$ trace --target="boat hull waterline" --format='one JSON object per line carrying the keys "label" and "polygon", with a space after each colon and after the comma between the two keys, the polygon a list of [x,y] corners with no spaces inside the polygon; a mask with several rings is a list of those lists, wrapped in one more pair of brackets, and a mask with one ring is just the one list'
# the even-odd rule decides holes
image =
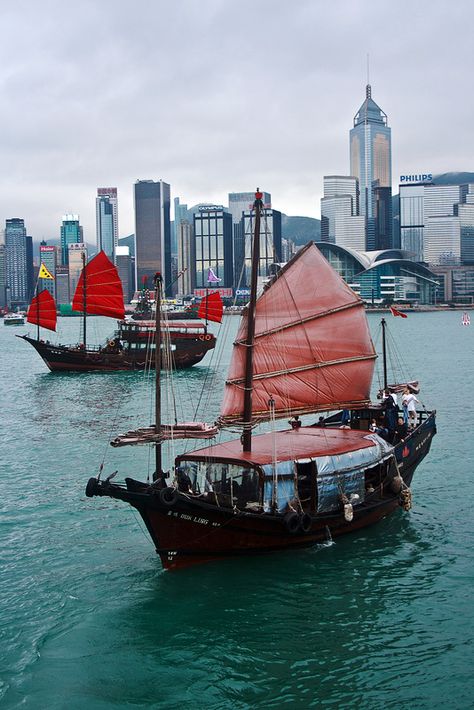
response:
{"label": "boat hull waterline", "polygon": [[[55,345],[23,335],[18,336],[33,346],[50,370],[56,372],[112,371],[131,370],[141,370],[155,367],[155,359],[154,352],[142,349],[136,352],[125,350],[117,352],[109,352],[93,349],[60,345]],[[190,367],[200,362],[209,350],[215,347],[215,338],[207,340],[186,340],[184,344],[176,343],[171,355],[173,367],[179,369]]]}
{"label": "boat hull waterline", "polygon": [[[316,513],[311,515],[311,524],[308,530],[298,529],[290,532],[285,525],[285,515],[255,513],[216,506],[196,497],[180,494],[169,504],[164,503],[159,491],[145,483],[126,478],[126,487],[92,478],[89,482],[86,491],[87,496],[105,496],[122,500],[136,508],[144,521],[165,569],[180,569],[196,564],[229,557],[258,554],[309,547],[374,524],[394,512],[400,505],[400,494],[394,492],[388,487],[366,497],[365,502],[353,508],[353,519],[348,522],[342,509],[331,513]],[[412,433],[404,442],[400,442],[394,449],[398,470],[406,487],[410,486],[416,468],[430,450],[432,439],[436,432],[434,411]]]}

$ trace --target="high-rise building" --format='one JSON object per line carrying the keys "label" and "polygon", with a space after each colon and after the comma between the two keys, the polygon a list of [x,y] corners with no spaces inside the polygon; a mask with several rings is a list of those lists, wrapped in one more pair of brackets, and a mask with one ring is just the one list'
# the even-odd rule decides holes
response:
{"label": "high-rise building", "polygon": [[0,243],[0,308],[4,308],[7,304],[7,292],[6,269],[6,249],[4,244]]}
{"label": "high-rise building", "polygon": [[193,222],[195,250],[195,262],[194,277],[196,288],[203,288],[208,286],[207,278],[210,267],[216,275],[220,279],[219,287],[233,287],[233,250],[232,227],[232,215],[222,206],[216,205],[200,206],[198,211],[194,215]]}
{"label": "high-rise building", "polygon": [[[270,265],[282,262],[281,212],[265,206],[261,212],[260,231],[260,255],[258,267],[258,277],[266,277],[270,275]],[[241,226],[242,241],[238,241],[236,245],[235,272],[235,282],[236,288],[246,287],[250,286],[251,270],[251,255],[255,222],[254,210],[243,211]]]}
{"label": "high-rise building", "polygon": [[366,250],[375,250],[392,247],[391,202],[391,130],[388,126],[386,115],[374,101],[371,96],[371,87],[369,83],[366,87],[366,98],[354,118],[354,126],[350,132],[350,174],[358,178],[360,191],[360,215],[366,218]]}
{"label": "high-rise building", "polygon": [[122,286],[124,298],[124,303],[130,303],[133,297],[134,291],[134,280],[133,275],[134,263],[130,254],[130,250],[128,246],[117,246],[116,251],[116,264],[119,277],[122,283]]}
{"label": "high-rise building", "polygon": [[474,263],[474,185],[438,185],[434,182],[400,184],[400,236],[401,248],[411,253],[413,261],[423,261],[433,265],[443,265],[470,264]]}
{"label": "high-rise building", "polygon": [[324,176],[323,180],[324,186],[324,195],[321,199],[321,240],[361,251],[365,251],[365,218],[359,215],[359,187],[357,178],[350,176]]}
{"label": "high-rise building", "polygon": [[96,231],[97,247],[98,251],[103,250],[111,260],[115,263],[115,255],[118,242],[118,212],[117,187],[100,187],[97,189],[96,206]]}
{"label": "high-rise building", "polygon": [[174,200],[174,218],[172,232],[172,241],[171,250],[173,254],[178,255],[178,239],[179,225],[182,220],[188,220],[188,209],[187,204],[180,204],[180,198],[176,197]]}
{"label": "high-rise building", "polygon": [[32,287],[33,275],[32,248],[32,238],[27,236],[23,218],[6,219],[5,238],[6,264],[6,281],[9,303],[10,307],[25,307],[30,300]]}
{"label": "high-rise building", "polygon": [[170,213],[170,185],[162,181],[143,180],[135,182],[134,189],[135,217],[135,260],[136,288],[140,289],[145,283],[148,288],[153,288],[153,280],[156,272],[160,272],[163,277],[167,295],[171,293],[171,236]]}
{"label": "high-rise building", "polygon": [[84,264],[87,263],[87,250],[84,243],[70,243],[68,249],[69,281],[69,290],[70,298],[73,298]]}
{"label": "high-rise building", "polygon": [[40,244],[39,255],[40,261],[54,278],[54,280],[43,278],[39,279],[38,287],[38,291],[48,290],[55,299],[56,296],[56,276],[57,268],[60,263],[61,257],[61,251],[60,247],[54,246],[48,246],[44,240]]}
{"label": "high-rise building", "polygon": [[[231,213],[233,222],[235,224],[239,224],[243,216],[243,212],[247,212],[253,208],[253,204],[255,200],[255,191],[251,192],[241,192],[229,193],[228,197],[229,205],[228,211]],[[271,194],[262,191],[262,201],[265,207],[271,208]]]}
{"label": "high-rise building", "polygon": [[83,229],[79,222],[79,216],[74,214],[67,214],[63,216],[63,218],[60,232],[61,238],[61,257],[63,265],[67,265],[69,256],[69,245],[74,244],[83,244]]}
{"label": "high-rise building", "polygon": [[66,266],[58,264],[56,271],[55,285],[56,291],[56,301],[57,305],[62,305],[69,304],[71,300],[70,296],[69,287],[69,268]]}
{"label": "high-rise building", "polygon": [[177,226],[177,236],[178,272],[183,272],[182,276],[178,278],[177,293],[185,295],[192,294],[196,287],[195,278],[196,248],[196,244],[194,238],[193,227],[188,219],[181,219]]}

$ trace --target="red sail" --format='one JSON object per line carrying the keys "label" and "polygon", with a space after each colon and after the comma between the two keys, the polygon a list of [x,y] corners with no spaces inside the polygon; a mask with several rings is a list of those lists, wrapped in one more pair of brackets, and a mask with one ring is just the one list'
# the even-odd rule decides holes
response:
{"label": "red sail", "polygon": [[102,250],[86,265],[82,272],[77,285],[72,304],[72,310],[84,313],[84,273],[86,281],[86,313],[107,316],[114,318],[123,319],[125,314],[122,284],[117,269],[107,256]]}
{"label": "red sail", "polygon": [[222,321],[223,309],[223,303],[219,292],[213,292],[203,298],[198,310],[198,317],[204,319],[220,323]]}
{"label": "red sail", "polygon": [[35,296],[32,300],[27,313],[27,322],[31,323],[50,330],[55,331],[56,329],[57,319],[56,304],[54,299],[48,290],[45,289]]}
{"label": "red sail", "polygon": [[[315,245],[311,243],[298,252],[265,288],[256,305],[252,408],[254,419],[269,419],[269,400],[273,398],[276,418],[298,413],[302,414],[363,405],[368,402],[376,355],[370,335],[363,302],[329,264]],[[222,423],[242,420],[247,319],[245,312],[234,346],[221,412]]]}

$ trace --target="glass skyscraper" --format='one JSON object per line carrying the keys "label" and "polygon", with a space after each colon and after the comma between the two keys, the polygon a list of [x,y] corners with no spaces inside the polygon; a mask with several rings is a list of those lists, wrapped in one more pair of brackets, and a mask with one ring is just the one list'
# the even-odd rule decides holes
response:
{"label": "glass skyscraper", "polygon": [[79,216],[72,214],[63,215],[63,219],[60,232],[61,236],[61,257],[63,265],[68,265],[69,261],[69,245],[83,243],[83,229],[79,222]]}
{"label": "glass skyscraper", "polygon": [[23,307],[27,304],[31,296],[32,282],[32,239],[26,235],[26,231],[23,219],[16,218],[6,219],[5,236],[6,266],[6,280],[8,295],[7,300],[12,307],[18,306]]}
{"label": "glass skyscraper", "polygon": [[116,249],[118,245],[118,217],[117,188],[113,187],[108,188],[97,188],[96,207],[96,229],[97,247],[98,251],[103,250],[111,260],[115,263]]}
{"label": "glass skyscraper", "polygon": [[354,126],[350,132],[350,174],[359,179],[360,197],[360,215],[366,218],[366,250],[375,250],[392,247],[391,168],[391,131],[387,123],[387,116],[373,100],[371,96],[371,87],[368,83],[366,87],[366,97],[354,119]]}
{"label": "glass skyscraper", "polygon": [[135,221],[135,254],[136,288],[140,289],[146,284],[146,288],[153,289],[153,280],[156,272],[160,272],[163,278],[167,296],[171,294],[172,287],[171,266],[171,235],[170,212],[170,185],[162,181],[156,182],[152,180],[142,180],[136,182],[134,186]]}
{"label": "glass skyscraper", "polygon": [[233,254],[232,231],[232,216],[222,205],[200,206],[198,212],[194,214],[195,274],[195,282],[196,288],[208,287],[208,271],[210,267],[220,280],[218,287],[233,287]]}

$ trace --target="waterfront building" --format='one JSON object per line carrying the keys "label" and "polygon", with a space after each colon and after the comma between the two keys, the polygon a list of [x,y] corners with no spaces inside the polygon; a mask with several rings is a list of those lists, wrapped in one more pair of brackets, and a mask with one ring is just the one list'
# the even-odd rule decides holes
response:
{"label": "waterfront building", "polygon": [[437,298],[435,303],[454,303],[470,305],[474,303],[474,265],[435,265],[431,267],[438,281]]}
{"label": "waterfront building", "polygon": [[324,195],[321,199],[321,240],[364,251],[366,240],[366,222],[365,217],[359,215],[359,186],[358,179],[352,176],[323,176]]}
{"label": "waterfront building", "polygon": [[33,286],[32,238],[27,236],[23,219],[18,218],[6,219],[5,238],[5,245],[6,261],[5,268],[8,305],[12,308],[19,307],[24,308],[30,300]]}
{"label": "waterfront building", "polygon": [[71,298],[75,292],[79,279],[81,273],[85,263],[87,263],[87,249],[85,243],[72,243],[68,245],[68,256],[69,278],[69,293]]}
{"label": "waterfront building", "polygon": [[[258,267],[258,277],[269,277],[271,264],[282,263],[282,217],[281,212],[265,206],[261,212],[260,233],[260,255]],[[236,233],[235,278],[235,284],[237,288],[249,287],[251,271],[251,256],[254,227],[254,213],[252,209],[243,212],[240,229]]]}
{"label": "waterfront building", "polygon": [[183,272],[182,276],[179,277],[177,285],[177,294],[188,295],[193,293],[196,286],[195,280],[196,272],[195,266],[196,264],[196,243],[194,237],[193,227],[189,220],[181,218],[177,224],[177,249],[178,261],[177,266],[178,272]]}
{"label": "waterfront building", "polygon": [[218,287],[231,288],[233,285],[233,254],[232,217],[226,208],[220,205],[205,205],[199,207],[193,218],[193,222],[195,257],[193,273],[196,288],[205,288],[208,284],[207,278],[210,267],[220,280]]}
{"label": "waterfront building", "polygon": [[388,125],[387,116],[373,100],[371,94],[371,85],[366,85],[366,97],[354,118],[354,125],[350,132],[350,174],[358,179],[360,191],[360,201],[359,214],[366,219],[366,249],[370,250],[392,247],[391,167],[391,130]]}
{"label": "waterfront building", "polygon": [[69,245],[74,244],[83,244],[83,229],[79,222],[79,216],[74,214],[65,214],[62,219],[62,224],[60,229],[61,249],[61,259],[63,265],[68,265],[69,251]]}
{"label": "waterfront building", "polygon": [[148,288],[153,288],[153,279],[156,272],[160,272],[163,276],[165,288],[167,294],[171,293],[171,236],[170,213],[170,185],[162,181],[155,182],[151,180],[138,180],[134,186],[135,224],[135,281],[137,289],[141,289],[145,283]]}
{"label": "waterfront building", "polygon": [[56,270],[55,284],[56,294],[56,302],[58,306],[69,304],[71,300],[69,289],[69,267],[64,265],[58,264]]}
{"label": "waterfront building", "polygon": [[400,184],[400,236],[401,248],[412,253],[412,260],[417,261],[424,261],[430,264],[474,264],[474,184],[456,185],[438,185],[434,182]]}
{"label": "waterfront building", "polygon": [[116,263],[118,274],[122,284],[124,299],[124,303],[130,303],[133,297],[135,289],[134,284],[134,277],[133,273],[134,269],[134,262],[130,254],[130,250],[128,246],[116,246]]}
{"label": "waterfront building", "polygon": [[0,242],[0,308],[4,308],[7,304],[7,291],[6,268],[6,252],[5,245]]}
{"label": "waterfront building", "polygon": [[421,304],[432,304],[436,302],[438,282],[434,273],[424,265],[410,261],[407,253],[402,250],[396,249],[367,252],[362,252],[327,242],[321,242],[316,245],[328,261],[356,293],[368,303],[375,304],[381,304],[385,302],[403,302]]}
{"label": "waterfront building", "polygon": [[44,239],[40,244],[39,253],[40,263],[44,264],[49,273],[53,276],[53,280],[44,278],[38,279],[38,292],[44,290],[48,290],[53,297],[56,298],[56,276],[57,268],[61,260],[61,248],[57,246],[48,246]]}
{"label": "waterfront building", "polygon": [[96,208],[96,229],[97,251],[103,250],[111,260],[115,263],[115,259],[116,249],[118,245],[118,208],[117,187],[97,187]]}

